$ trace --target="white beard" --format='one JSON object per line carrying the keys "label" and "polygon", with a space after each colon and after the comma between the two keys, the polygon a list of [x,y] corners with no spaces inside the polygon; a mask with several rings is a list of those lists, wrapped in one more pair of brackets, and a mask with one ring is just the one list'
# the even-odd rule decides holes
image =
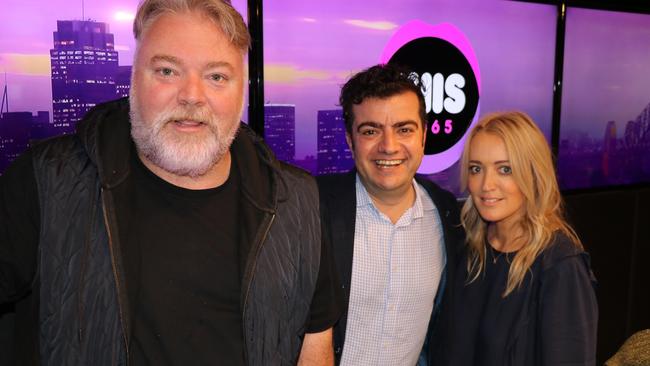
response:
{"label": "white beard", "polygon": [[[130,102],[131,135],[139,152],[155,165],[168,172],[178,176],[188,176],[194,178],[205,175],[211,168],[223,158],[228,151],[238,131],[239,121],[234,122],[221,120],[204,107],[186,106],[177,105],[162,111],[155,116],[152,121],[143,121],[133,85],[131,89]],[[170,124],[177,120],[190,120],[204,123],[207,127],[207,133],[197,134],[178,132]],[[233,126],[228,130],[224,132],[225,126]]]}

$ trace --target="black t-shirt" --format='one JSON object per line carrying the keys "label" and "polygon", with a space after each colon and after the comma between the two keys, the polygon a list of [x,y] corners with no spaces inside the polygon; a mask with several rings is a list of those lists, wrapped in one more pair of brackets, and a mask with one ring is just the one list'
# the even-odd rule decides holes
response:
{"label": "black t-shirt", "polygon": [[199,190],[189,190],[175,186],[161,179],[146,168],[134,153],[132,159],[134,186],[132,219],[137,221],[137,225],[130,225],[125,246],[126,281],[134,288],[133,310],[133,331],[130,348],[133,365],[214,365],[216,360],[225,365],[243,365],[242,320],[240,308],[240,287],[238,249],[239,201],[239,172],[233,155],[229,178],[218,188]]}
{"label": "black t-shirt", "polygon": [[[137,284],[132,292],[134,313],[131,355],[134,365],[213,365],[216,359],[222,365],[243,365],[242,312],[240,308],[241,288],[238,243],[240,200],[240,174],[234,153],[228,179],[220,187],[203,190],[189,190],[172,185],[155,175],[142,164],[134,151],[133,156],[135,190],[133,206],[137,225],[129,225],[128,244],[133,249],[124,252],[127,265],[127,282]],[[332,326],[340,315],[339,297],[336,293],[338,286],[332,282],[335,278],[329,245],[322,245],[321,267],[306,329],[310,332],[319,332]]]}
{"label": "black t-shirt", "polygon": [[454,326],[457,336],[453,339],[454,359],[458,365],[469,365],[494,366],[507,364],[507,349],[506,344],[512,333],[516,331],[521,312],[526,302],[527,289],[531,284],[531,277],[528,273],[521,286],[503,299],[502,295],[506,287],[510,265],[517,253],[500,252],[486,245],[486,256],[484,272],[472,283],[466,285],[467,275],[464,269],[467,265],[467,255],[460,266],[456,284],[458,300],[455,301],[458,315]]}

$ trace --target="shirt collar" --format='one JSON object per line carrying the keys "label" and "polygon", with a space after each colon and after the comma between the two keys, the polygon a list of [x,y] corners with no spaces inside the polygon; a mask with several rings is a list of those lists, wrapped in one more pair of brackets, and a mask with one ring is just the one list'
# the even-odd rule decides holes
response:
{"label": "shirt collar", "polygon": [[[413,178],[412,183],[415,189],[415,201],[412,207],[408,209],[412,211],[412,218],[421,218],[425,211],[430,211],[435,209],[435,207],[430,199],[425,198],[428,194],[421,185],[420,185]],[[360,178],[357,172],[355,181],[357,208],[365,206],[369,206],[378,211],[375,206]],[[408,213],[407,209],[404,215]]]}
{"label": "shirt collar", "polygon": [[374,206],[372,200],[369,195],[357,172],[355,181],[356,193],[356,197],[357,207],[361,207],[363,206],[370,205]]}
{"label": "shirt collar", "polygon": [[416,204],[420,204],[422,211],[430,211],[437,210],[431,198],[425,188],[418,183],[414,178],[413,183],[416,190]]}

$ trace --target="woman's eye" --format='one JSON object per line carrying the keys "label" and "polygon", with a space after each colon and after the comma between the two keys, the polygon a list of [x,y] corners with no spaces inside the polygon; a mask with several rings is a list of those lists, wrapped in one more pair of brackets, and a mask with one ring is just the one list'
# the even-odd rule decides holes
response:
{"label": "woman's eye", "polygon": [[507,166],[501,166],[499,169],[500,173],[504,174],[508,174],[508,175],[512,173],[512,171],[511,167]]}
{"label": "woman's eye", "polygon": [[474,166],[470,166],[469,169],[470,174],[478,174],[480,171],[481,170],[479,166],[473,165]]}

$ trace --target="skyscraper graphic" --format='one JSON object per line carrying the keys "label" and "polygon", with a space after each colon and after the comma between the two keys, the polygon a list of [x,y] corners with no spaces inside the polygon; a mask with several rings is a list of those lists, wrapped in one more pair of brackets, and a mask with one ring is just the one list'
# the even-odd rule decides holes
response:
{"label": "skyscraper graphic", "polygon": [[318,169],[317,160],[315,156],[313,155],[308,155],[301,159],[294,159],[293,164],[309,172],[310,174],[315,175],[318,173]]}
{"label": "skyscraper graphic", "polygon": [[55,131],[52,131],[52,125],[50,122],[50,113],[47,111],[38,111],[34,117],[33,115],[32,124],[30,130],[30,142],[34,142],[48,138],[52,136]]}
{"label": "skyscraper graphic", "polygon": [[629,150],[635,150],[639,146],[641,142],[642,130],[642,126],[639,122],[632,120],[627,122],[625,128],[623,138],[624,147]]}
{"label": "skyscraper graphic", "polygon": [[118,66],[118,71],[116,77],[116,93],[118,98],[125,97],[129,96],[131,78],[132,66]]}
{"label": "skyscraper graphic", "polygon": [[339,109],[335,110],[321,110],[317,112],[318,133],[317,134],[317,148],[318,174],[325,174],[343,172],[349,171],[354,165],[352,154],[347,145],[345,138],[345,129],[342,110]]}
{"label": "skyscraper graphic", "polygon": [[607,178],[610,174],[610,161],[616,149],[617,140],[616,125],[615,121],[609,121],[607,124],[603,140],[603,148],[602,167],[601,165],[603,175]]}
{"label": "skyscraper graphic", "polygon": [[9,112],[9,107],[8,102],[9,104],[8,97],[7,87],[6,78],[6,72],[5,74],[5,84],[3,89],[2,100],[0,104],[0,117],[2,117],[3,112]]}
{"label": "skyscraper graphic", "polygon": [[113,34],[109,33],[108,24],[94,21],[57,21],[57,30],[53,33],[54,47],[50,50],[51,62],[53,110],[53,126],[60,133],[73,133],[76,124],[86,113],[89,109],[99,103],[116,98],[116,77],[118,69],[118,55],[114,48],[114,39]]}
{"label": "skyscraper graphic", "polygon": [[8,87],[5,80],[2,100],[0,106],[0,176],[13,160],[14,160],[27,149],[31,141],[38,140],[48,136],[41,136],[49,127],[49,112],[45,111],[39,111],[36,116],[29,112],[9,112]]}
{"label": "skyscraper graphic", "polygon": [[639,146],[643,148],[647,152],[650,147],[650,102],[637,117],[635,120],[636,124],[638,124],[638,136],[636,137]]}
{"label": "skyscraper graphic", "polygon": [[0,121],[0,154],[2,158],[0,161],[0,171],[2,171],[21,153],[26,149],[29,139],[29,133],[33,115],[29,112],[7,112],[2,114]]}
{"label": "skyscraper graphic", "polygon": [[291,104],[268,104],[264,106],[264,137],[265,141],[275,154],[278,159],[287,162],[292,163],[295,156],[295,105]]}
{"label": "skyscraper graphic", "polygon": [[39,111],[35,117],[31,112],[4,112],[0,117],[0,174],[2,174],[8,165],[27,149],[29,142],[39,136],[34,136],[38,131],[38,126],[45,122],[47,123],[49,119],[49,112],[43,111]]}

